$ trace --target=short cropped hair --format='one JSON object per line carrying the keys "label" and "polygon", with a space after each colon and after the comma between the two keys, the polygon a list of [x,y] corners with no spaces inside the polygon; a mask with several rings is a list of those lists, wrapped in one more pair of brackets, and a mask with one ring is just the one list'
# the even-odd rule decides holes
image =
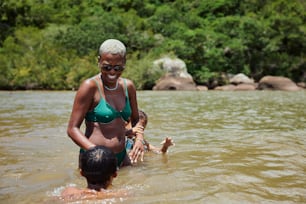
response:
{"label": "short cropped hair", "polygon": [[81,159],[81,166],[82,173],[90,184],[96,184],[105,185],[105,184],[117,170],[117,159],[115,155],[110,149],[103,146],[95,146],[95,147],[84,152]]}
{"label": "short cropped hair", "polygon": [[99,56],[100,56],[104,53],[118,54],[123,57],[127,56],[126,55],[126,48],[124,44],[120,41],[116,39],[107,39],[109,40],[105,40],[101,45],[99,49]]}

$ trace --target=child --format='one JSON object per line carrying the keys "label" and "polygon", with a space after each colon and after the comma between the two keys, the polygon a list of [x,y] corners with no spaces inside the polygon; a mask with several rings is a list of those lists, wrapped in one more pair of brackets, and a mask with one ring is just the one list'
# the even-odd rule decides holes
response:
{"label": "child", "polygon": [[[127,138],[126,145],[127,150],[128,150],[132,149],[133,145],[133,137],[137,135],[135,134],[142,133],[143,135],[143,132],[146,127],[148,121],[148,117],[146,113],[144,111],[140,110],[139,111],[139,125],[127,130],[126,133]],[[170,138],[166,137],[164,141],[161,144],[163,145],[160,147],[156,147],[147,142],[149,141],[144,140],[143,143],[147,151],[151,151],[155,153],[159,153],[165,154],[170,146],[173,145],[174,145],[173,140]]]}
{"label": "child", "polygon": [[81,175],[85,177],[87,181],[87,189],[79,189],[75,187],[66,187],[61,194],[61,199],[65,201],[79,200],[84,199],[95,199],[99,198],[101,199],[118,197],[123,196],[123,192],[117,191],[105,191],[112,183],[113,178],[117,177],[117,160],[115,154],[109,149],[103,146],[96,146],[88,150],[83,153],[80,159],[80,171]]}

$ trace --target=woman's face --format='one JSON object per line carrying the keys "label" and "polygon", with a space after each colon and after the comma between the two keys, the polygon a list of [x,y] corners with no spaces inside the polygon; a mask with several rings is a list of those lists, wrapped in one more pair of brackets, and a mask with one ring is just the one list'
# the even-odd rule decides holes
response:
{"label": "woman's face", "polygon": [[102,54],[99,60],[99,66],[101,70],[103,81],[104,79],[104,82],[112,84],[112,83],[116,83],[118,79],[121,75],[125,67],[125,57],[123,57],[118,54],[115,54],[106,53]]}

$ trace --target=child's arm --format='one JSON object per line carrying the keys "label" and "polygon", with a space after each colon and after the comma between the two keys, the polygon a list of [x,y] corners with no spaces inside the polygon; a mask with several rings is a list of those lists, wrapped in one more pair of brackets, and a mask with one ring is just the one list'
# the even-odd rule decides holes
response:
{"label": "child's arm", "polygon": [[175,145],[171,137],[168,138],[167,136],[164,141],[160,144],[162,144],[162,146],[160,150],[162,153],[166,153],[169,147],[173,145]]}
{"label": "child's arm", "polygon": [[150,151],[154,151],[152,152],[157,153],[159,154],[161,153],[163,154],[167,153],[168,148],[173,145],[175,145],[172,139],[173,138],[168,137],[170,138],[166,137],[164,141],[160,144],[162,144],[162,147],[159,148],[152,145],[146,142],[148,147],[149,152]]}

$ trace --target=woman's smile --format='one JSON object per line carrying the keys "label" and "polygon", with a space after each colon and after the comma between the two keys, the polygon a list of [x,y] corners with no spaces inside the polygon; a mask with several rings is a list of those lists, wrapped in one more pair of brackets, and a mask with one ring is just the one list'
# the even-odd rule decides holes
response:
{"label": "woman's smile", "polygon": [[108,74],[107,73],[107,77],[112,80],[113,80],[117,78],[117,74],[114,75]]}

